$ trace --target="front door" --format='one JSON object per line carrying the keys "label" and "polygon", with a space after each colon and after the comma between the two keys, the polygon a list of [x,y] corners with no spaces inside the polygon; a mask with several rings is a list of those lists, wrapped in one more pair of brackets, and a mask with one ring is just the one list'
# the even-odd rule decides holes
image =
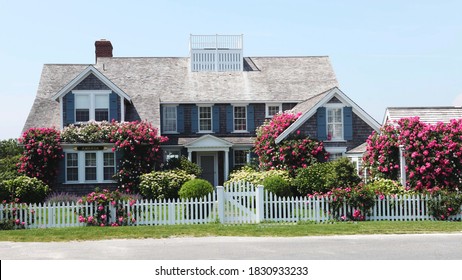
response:
{"label": "front door", "polygon": [[218,178],[217,169],[217,158],[216,154],[199,154],[199,162],[198,160],[199,165],[202,169],[202,178],[210,182],[213,186],[217,185]]}

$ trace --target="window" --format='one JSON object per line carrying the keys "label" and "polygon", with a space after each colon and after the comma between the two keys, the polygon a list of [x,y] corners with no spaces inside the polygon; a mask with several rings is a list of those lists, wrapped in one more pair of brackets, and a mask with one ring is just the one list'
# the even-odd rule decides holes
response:
{"label": "window", "polygon": [[66,180],[69,181],[78,181],[78,154],[76,153],[67,153],[66,156]]}
{"label": "window", "polygon": [[282,105],[280,104],[266,104],[266,118],[271,118],[275,115],[281,112],[282,112]]}
{"label": "window", "polygon": [[329,154],[329,161],[332,161],[337,159],[343,156],[346,151],[346,147],[325,147],[326,152],[330,153]]}
{"label": "window", "polygon": [[247,131],[247,117],[246,106],[234,106],[234,110],[233,108],[234,114],[234,131]]}
{"label": "window", "polygon": [[75,98],[75,120],[78,124],[78,122],[98,121],[109,121],[109,97],[110,91],[104,91],[104,93],[84,91],[73,91]]}
{"label": "window", "polygon": [[88,181],[96,181],[97,179],[97,166],[96,153],[85,153],[85,180]]}
{"label": "window", "polygon": [[168,162],[170,160],[175,158],[178,159],[180,158],[181,154],[180,150],[164,150],[164,162]]}
{"label": "window", "polygon": [[[113,177],[116,172],[116,154],[112,152],[109,152],[107,148],[94,151],[82,150],[70,148],[64,149],[65,155],[66,172],[65,179],[65,183],[87,183],[85,182],[98,183],[113,182]],[[100,148],[104,148],[99,146],[98,146]]]}
{"label": "window", "polygon": [[172,132],[176,133],[177,131],[177,107],[175,106],[164,106],[163,109],[163,132]]}
{"label": "window", "polygon": [[248,163],[249,163],[250,150],[234,150],[234,167],[237,168],[244,166]]}
{"label": "window", "polygon": [[212,130],[212,107],[208,106],[200,106],[198,107],[199,111],[199,131],[202,132],[211,132]]}
{"label": "window", "polygon": [[327,139],[330,140],[342,140],[344,139],[343,134],[343,115],[342,108],[327,108]]}
{"label": "window", "polygon": [[104,169],[103,176],[105,181],[112,180],[115,173],[115,160],[114,153],[104,153],[103,156],[103,165]]}

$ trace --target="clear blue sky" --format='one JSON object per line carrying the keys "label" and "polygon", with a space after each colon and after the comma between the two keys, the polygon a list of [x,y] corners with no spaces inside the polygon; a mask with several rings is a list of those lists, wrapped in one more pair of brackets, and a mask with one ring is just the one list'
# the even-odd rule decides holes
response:
{"label": "clear blue sky", "polygon": [[15,138],[19,136],[35,97],[43,64],[50,63],[94,63],[94,41],[103,38],[112,40],[115,56],[187,56],[189,34],[244,34],[244,56],[292,56],[329,55],[342,90],[378,121],[382,122],[385,108],[391,106],[427,106],[462,105],[462,20],[460,14],[462,10],[462,1],[349,1],[267,1],[238,0],[228,1],[174,1],[102,1],[98,0],[64,1],[60,0],[22,1],[0,0],[0,139]]}

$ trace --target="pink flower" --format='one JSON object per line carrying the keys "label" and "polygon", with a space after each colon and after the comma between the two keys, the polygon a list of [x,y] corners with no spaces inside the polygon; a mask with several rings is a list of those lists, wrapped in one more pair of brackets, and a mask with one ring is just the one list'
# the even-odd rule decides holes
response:
{"label": "pink flower", "polygon": [[106,220],[107,217],[104,213],[102,216],[101,214],[101,219],[104,220]]}

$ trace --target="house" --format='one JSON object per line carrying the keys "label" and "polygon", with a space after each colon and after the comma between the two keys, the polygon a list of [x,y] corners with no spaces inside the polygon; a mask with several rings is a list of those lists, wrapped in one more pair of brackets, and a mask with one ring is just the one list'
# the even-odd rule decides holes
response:
{"label": "house", "polygon": [[385,112],[383,123],[383,125],[397,121],[403,118],[415,117],[419,117],[420,121],[430,124],[435,124],[439,122],[448,123],[454,119],[462,119],[462,107],[444,106],[446,107],[388,107]]}
{"label": "house", "polygon": [[[112,42],[104,40],[95,42],[96,64],[46,64],[43,68],[36,98],[23,130],[33,127],[58,127],[62,129],[68,125],[96,121],[111,120],[124,121],[147,120],[160,129],[160,133],[170,139],[162,146],[165,160],[183,155],[203,167],[203,177],[215,185],[222,184],[227,178],[230,171],[247,163],[254,141],[255,129],[278,112],[292,110],[302,113],[301,117],[277,139],[281,141],[297,130],[302,130],[312,137],[325,141],[326,150],[336,157],[364,142],[369,134],[379,128],[379,124],[340,90],[328,56],[270,57],[243,57],[243,35],[222,35],[204,36],[190,35],[190,57],[114,57]],[[117,170],[117,155],[110,150],[111,144],[64,144],[65,161],[61,173],[63,178],[58,189],[75,191],[90,186],[113,184],[111,177]]]}

